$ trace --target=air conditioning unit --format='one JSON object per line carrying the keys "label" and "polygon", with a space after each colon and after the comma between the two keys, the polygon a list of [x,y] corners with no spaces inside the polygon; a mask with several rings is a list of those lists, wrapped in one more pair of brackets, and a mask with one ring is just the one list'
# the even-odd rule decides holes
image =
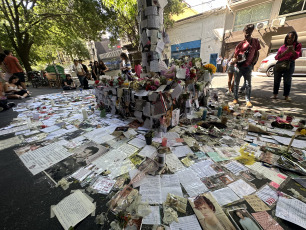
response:
{"label": "air conditioning unit", "polygon": [[286,19],[286,17],[282,17],[280,18],[274,19],[271,24],[271,27],[276,28],[283,26],[284,26]]}
{"label": "air conditioning unit", "polygon": [[260,22],[256,24],[256,28],[257,30],[264,29],[268,27],[269,21],[263,21],[265,22]]}

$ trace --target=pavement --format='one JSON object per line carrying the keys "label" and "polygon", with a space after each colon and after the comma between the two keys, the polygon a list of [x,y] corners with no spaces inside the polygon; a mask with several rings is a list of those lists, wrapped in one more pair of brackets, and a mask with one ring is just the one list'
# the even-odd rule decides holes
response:
{"label": "pavement", "polygon": [[[275,100],[269,99],[273,94],[273,86],[274,78],[268,77],[264,74],[256,72],[253,72],[252,77],[252,88],[251,101],[253,105],[253,109],[272,111],[277,111],[275,112],[283,111],[288,114],[297,115],[306,114],[306,93],[305,89],[306,85],[306,77],[293,77],[291,91],[290,96],[292,100],[291,102],[288,102],[283,99],[283,87],[282,82],[280,88],[279,95],[279,99]],[[224,94],[228,88],[227,84],[228,78],[226,73],[216,73],[213,79],[212,84],[212,88],[218,90],[221,95],[224,95],[226,101],[230,103],[234,100],[233,96],[225,96]],[[244,108],[245,102],[245,98],[244,94],[239,96],[240,105]],[[239,85],[242,86],[243,82],[243,77]]]}
{"label": "pavement", "polygon": [[[0,152],[0,186],[1,190],[0,199],[0,214],[1,218],[0,225],[0,229],[7,230],[25,230],[29,229],[34,230],[62,230],[62,227],[57,218],[50,218],[50,206],[56,204],[70,193],[71,189],[77,189],[81,188],[78,183],[70,185],[70,189],[64,191],[61,187],[56,188],[54,185],[43,173],[33,176],[20,160],[13,150],[15,148],[10,148]],[[306,78],[294,78],[292,89],[292,97],[293,99],[291,103],[285,102],[281,100],[275,101],[270,100],[274,79],[260,76],[253,76],[253,88],[252,101],[255,107],[276,110],[284,110],[296,113],[305,113],[306,110],[305,95]],[[226,90],[227,82],[227,78],[226,74],[216,74],[212,83],[214,89],[218,90],[222,95]],[[104,229],[100,226],[95,224],[95,217],[90,216],[76,226],[78,230],[89,229],[93,230],[98,229]],[[0,128],[9,125],[13,118],[17,117],[18,113],[11,110],[0,113]],[[46,88],[41,88],[35,89],[28,87],[33,96],[54,93],[62,92],[62,89]],[[97,206],[96,215],[107,209],[105,204]],[[10,135],[0,136],[0,140],[15,136],[11,133]],[[19,103],[28,99],[14,100],[15,103]],[[101,197],[93,195],[92,197],[96,200],[101,199]],[[230,96],[227,101],[233,101]]]}

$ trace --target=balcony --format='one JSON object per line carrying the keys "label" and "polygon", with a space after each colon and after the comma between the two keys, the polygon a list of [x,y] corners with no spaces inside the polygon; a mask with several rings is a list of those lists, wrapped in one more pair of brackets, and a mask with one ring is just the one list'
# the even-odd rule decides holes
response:
{"label": "balcony", "polygon": [[[260,1],[250,0],[228,0],[228,3],[230,7],[234,7],[242,5],[251,5],[255,3],[257,3]],[[263,2],[262,0],[259,2]]]}

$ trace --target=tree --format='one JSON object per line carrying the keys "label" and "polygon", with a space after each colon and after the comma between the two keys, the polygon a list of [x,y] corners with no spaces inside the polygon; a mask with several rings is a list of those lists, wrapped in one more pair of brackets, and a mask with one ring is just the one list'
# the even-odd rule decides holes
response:
{"label": "tree", "polygon": [[81,39],[94,39],[98,37],[100,32],[107,26],[102,23],[106,16],[102,13],[102,6],[100,0],[58,0],[54,1],[46,0],[1,0],[0,5],[0,18],[1,26],[0,39],[15,50],[27,72],[31,70],[31,63],[39,59],[39,54],[44,46],[54,47],[64,49],[69,52],[76,51],[80,46]]}
{"label": "tree", "polygon": [[[127,1],[123,0],[101,0],[105,11],[107,16],[107,29],[112,35],[111,39],[115,41],[120,38],[123,39],[127,39],[131,43],[133,48],[137,48],[139,45],[139,34],[138,27],[139,29],[139,24],[137,20],[137,0],[131,0]],[[184,12],[183,11],[186,5],[182,0],[168,0],[168,3],[164,10],[164,26],[166,29],[172,26],[174,22],[171,18],[171,15],[177,15]]]}

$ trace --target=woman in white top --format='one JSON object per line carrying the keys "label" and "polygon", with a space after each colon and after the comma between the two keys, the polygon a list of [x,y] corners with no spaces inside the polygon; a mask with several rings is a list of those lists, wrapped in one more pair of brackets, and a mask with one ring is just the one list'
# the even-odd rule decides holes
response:
{"label": "woman in white top", "polygon": [[8,83],[7,82],[4,86],[4,90],[6,94],[7,98],[12,99],[20,99],[25,98],[30,96],[30,92],[26,90],[23,89],[20,85],[16,85],[16,84],[19,80],[20,79],[16,76],[14,75],[10,77]]}

